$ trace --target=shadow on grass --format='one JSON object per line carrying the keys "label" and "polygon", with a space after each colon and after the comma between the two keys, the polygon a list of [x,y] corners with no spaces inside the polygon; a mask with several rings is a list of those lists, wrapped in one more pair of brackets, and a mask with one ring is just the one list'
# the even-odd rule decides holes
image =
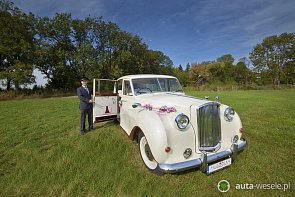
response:
{"label": "shadow on grass", "polygon": [[102,128],[107,128],[112,126],[119,125],[118,121],[114,120],[110,121],[108,121],[97,123],[94,124],[95,131],[97,129],[98,130]]}

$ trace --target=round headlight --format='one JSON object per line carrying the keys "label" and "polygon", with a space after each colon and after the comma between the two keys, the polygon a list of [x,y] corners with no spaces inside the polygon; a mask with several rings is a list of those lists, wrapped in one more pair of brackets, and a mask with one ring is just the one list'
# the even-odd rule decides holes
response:
{"label": "round headlight", "polygon": [[224,113],[225,120],[230,122],[231,121],[233,120],[235,113],[234,109],[230,107],[226,108],[226,109]]}
{"label": "round headlight", "polygon": [[189,118],[185,115],[183,114],[179,114],[175,119],[175,121],[179,129],[183,130],[184,129],[188,126],[189,122]]}

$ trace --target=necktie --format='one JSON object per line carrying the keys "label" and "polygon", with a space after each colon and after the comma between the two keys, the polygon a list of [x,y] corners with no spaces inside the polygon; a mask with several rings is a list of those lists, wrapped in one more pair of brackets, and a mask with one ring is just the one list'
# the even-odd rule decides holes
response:
{"label": "necktie", "polygon": [[89,94],[89,91],[86,85],[85,87],[84,87],[88,94]]}

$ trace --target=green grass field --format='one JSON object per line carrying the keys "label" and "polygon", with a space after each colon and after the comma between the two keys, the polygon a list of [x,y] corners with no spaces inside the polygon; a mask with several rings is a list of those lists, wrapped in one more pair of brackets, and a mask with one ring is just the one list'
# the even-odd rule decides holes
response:
{"label": "green grass field", "polygon": [[[37,99],[0,102],[0,196],[99,196],[103,195],[120,196],[218,196],[222,194],[217,189],[217,183],[224,178],[230,182],[232,188],[224,195],[235,196],[295,196],[295,170],[295,91],[284,91],[247,91],[215,92],[187,92],[187,94],[201,97],[208,96],[214,100],[216,95],[220,95],[220,102],[230,105],[237,111],[241,118],[245,129],[244,137],[248,140],[249,146],[239,154],[237,159],[232,166],[209,176],[202,173],[198,169],[178,174],[170,174],[163,176],[156,176],[147,170],[141,160],[136,142],[130,141],[127,136],[117,123],[112,122],[95,125],[96,130],[83,136],[79,136],[79,117],[78,98],[65,98]],[[256,189],[250,190],[235,190],[236,184],[248,184],[264,183],[269,184],[281,183],[290,184],[292,188],[285,191]]]}

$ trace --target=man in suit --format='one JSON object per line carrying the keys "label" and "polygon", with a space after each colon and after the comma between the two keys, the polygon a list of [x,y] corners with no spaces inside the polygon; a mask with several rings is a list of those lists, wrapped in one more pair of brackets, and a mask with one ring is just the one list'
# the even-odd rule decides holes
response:
{"label": "man in suit", "polygon": [[81,113],[80,126],[80,131],[81,135],[84,135],[86,131],[85,132],[85,127],[86,113],[88,117],[88,131],[94,130],[93,127],[92,117],[93,115],[93,101],[91,98],[92,93],[92,89],[88,86],[87,87],[88,78],[86,77],[82,77],[81,80],[81,87],[77,88],[77,94],[80,100],[80,109]]}

